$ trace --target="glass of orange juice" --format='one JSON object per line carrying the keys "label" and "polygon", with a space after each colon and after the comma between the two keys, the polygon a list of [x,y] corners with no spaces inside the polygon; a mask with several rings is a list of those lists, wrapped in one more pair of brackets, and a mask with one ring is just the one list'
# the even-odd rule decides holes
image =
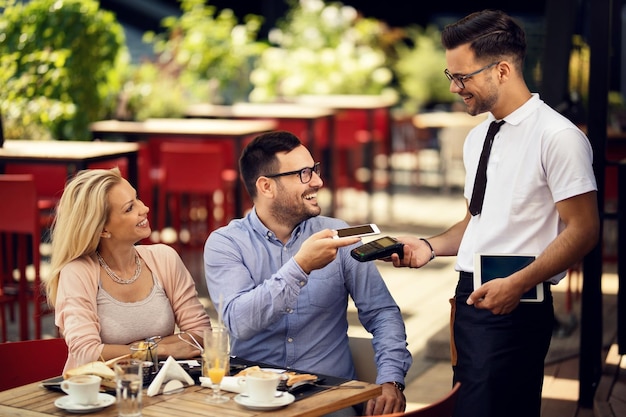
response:
{"label": "glass of orange juice", "polygon": [[229,335],[227,330],[223,327],[215,327],[211,330],[205,331],[204,336],[203,371],[204,376],[210,378],[213,391],[212,395],[206,400],[211,403],[222,403],[228,401],[229,397],[222,395],[220,389],[220,385],[223,378],[228,373],[230,365],[230,354]]}

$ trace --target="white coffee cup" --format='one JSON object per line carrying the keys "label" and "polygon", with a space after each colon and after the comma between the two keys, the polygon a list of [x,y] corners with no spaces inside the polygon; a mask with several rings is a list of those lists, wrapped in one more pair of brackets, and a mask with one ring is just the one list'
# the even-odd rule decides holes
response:
{"label": "white coffee cup", "polygon": [[63,391],[68,394],[72,403],[82,405],[93,405],[98,403],[98,396],[102,379],[98,376],[92,375],[77,375],[61,382],[60,386]]}
{"label": "white coffee cup", "polygon": [[274,372],[259,370],[261,371],[252,371],[240,380],[240,383],[244,384],[246,388],[245,394],[249,397],[252,402],[261,403],[269,403],[274,400],[277,387],[281,378],[279,374]]}

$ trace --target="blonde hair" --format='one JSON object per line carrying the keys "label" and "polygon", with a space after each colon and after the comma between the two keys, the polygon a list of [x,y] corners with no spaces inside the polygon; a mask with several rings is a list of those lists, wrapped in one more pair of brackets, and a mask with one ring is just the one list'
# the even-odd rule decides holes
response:
{"label": "blonde hair", "polygon": [[60,273],[63,267],[72,261],[86,255],[92,255],[96,250],[100,240],[100,235],[108,218],[110,210],[108,195],[112,187],[122,182],[123,178],[118,168],[111,169],[96,169],[79,171],[66,185],[56,209],[56,214],[51,229],[51,270],[49,276],[43,277],[43,281],[50,306],[54,307],[56,299]]}

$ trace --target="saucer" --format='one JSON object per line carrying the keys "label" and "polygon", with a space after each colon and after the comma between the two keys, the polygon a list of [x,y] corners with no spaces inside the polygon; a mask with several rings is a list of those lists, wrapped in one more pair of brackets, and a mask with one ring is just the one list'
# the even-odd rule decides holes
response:
{"label": "saucer", "polygon": [[234,399],[236,403],[245,407],[252,410],[264,411],[276,409],[283,407],[292,403],[295,401],[295,397],[291,394],[285,392],[282,396],[275,398],[271,401],[266,403],[261,403],[253,401],[248,397],[240,394],[235,396]]}
{"label": "saucer", "polygon": [[109,394],[103,393],[98,393],[98,401],[96,404],[88,405],[75,404],[71,402],[70,397],[66,395],[57,399],[54,403],[57,407],[65,410],[71,413],[89,413],[99,411],[115,403],[116,397]]}

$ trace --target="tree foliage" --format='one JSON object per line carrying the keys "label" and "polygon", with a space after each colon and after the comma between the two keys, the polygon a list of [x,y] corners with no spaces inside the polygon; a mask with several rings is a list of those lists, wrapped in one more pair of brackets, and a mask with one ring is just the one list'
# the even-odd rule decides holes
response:
{"label": "tree foliage", "polygon": [[148,33],[144,35],[144,40],[153,44],[154,50],[158,58],[156,65],[161,68],[168,68],[171,76],[173,65],[177,72],[178,81],[188,90],[195,91],[194,84],[206,85],[211,82],[212,86],[210,90],[200,89],[212,96],[199,99],[216,103],[230,103],[241,100],[246,100],[250,89],[249,75],[255,60],[267,45],[256,40],[264,18],[252,14],[246,15],[241,24],[232,10],[227,8],[219,11],[205,0],[181,0],[182,15],[167,17],[161,22],[166,31],[160,34]]}
{"label": "tree foliage", "polygon": [[384,92],[396,94],[391,85],[393,80],[387,46],[393,42],[393,34],[382,21],[372,18],[363,18],[355,9],[340,2],[326,3],[322,0],[291,0],[289,12],[270,33],[269,40],[273,47],[266,49],[251,76],[254,88],[250,96],[251,101],[272,101],[282,97],[288,97],[304,94],[380,94]]}
{"label": "tree foliage", "polygon": [[[19,127],[20,123],[39,123],[40,128],[48,129],[53,139],[85,140],[90,138],[89,123],[102,117],[106,110],[106,102],[116,96],[119,85],[114,69],[116,61],[125,47],[124,31],[113,14],[99,9],[99,3],[94,0],[34,0],[24,3],[13,0],[0,1],[3,10],[0,20],[0,71],[0,79],[5,83],[1,93],[2,109],[8,125]],[[28,132],[29,128],[23,126],[23,131]]]}
{"label": "tree foliage", "polygon": [[398,57],[394,69],[402,96],[402,100],[405,110],[411,113],[419,111],[430,104],[437,103],[452,103],[457,97],[449,91],[450,84],[443,72],[446,65],[445,53],[440,40],[440,31],[432,26],[424,28],[417,26],[405,28],[406,42],[399,42],[395,45]]}

